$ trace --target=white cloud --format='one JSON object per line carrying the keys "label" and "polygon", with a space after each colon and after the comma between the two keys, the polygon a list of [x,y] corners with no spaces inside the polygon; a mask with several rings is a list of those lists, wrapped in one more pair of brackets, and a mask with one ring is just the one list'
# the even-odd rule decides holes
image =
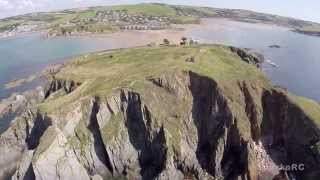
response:
{"label": "white cloud", "polygon": [[9,4],[10,3],[6,0],[0,0],[0,8],[7,8]]}
{"label": "white cloud", "polygon": [[30,10],[28,9],[32,10],[35,9],[35,4],[30,0],[21,0],[21,1],[18,6],[18,8],[23,9],[27,9]]}
{"label": "white cloud", "polygon": [[28,7],[34,7],[34,3],[30,0],[22,0],[22,2],[21,2],[23,6]]}

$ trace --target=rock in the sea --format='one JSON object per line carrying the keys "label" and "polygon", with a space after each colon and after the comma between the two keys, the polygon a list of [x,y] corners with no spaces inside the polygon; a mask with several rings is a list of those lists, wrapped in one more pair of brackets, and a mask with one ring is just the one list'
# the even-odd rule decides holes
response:
{"label": "rock in the sea", "polygon": [[279,45],[271,45],[268,47],[273,48],[281,48],[281,46]]}

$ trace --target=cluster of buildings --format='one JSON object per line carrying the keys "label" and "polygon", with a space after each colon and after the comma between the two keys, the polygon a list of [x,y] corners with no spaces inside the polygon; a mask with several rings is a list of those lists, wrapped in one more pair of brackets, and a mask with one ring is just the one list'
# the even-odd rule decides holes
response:
{"label": "cluster of buildings", "polygon": [[163,29],[169,26],[170,25],[170,21],[169,17],[161,16],[156,16],[139,14],[135,15],[136,14],[130,14],[125,10],[108,10],[104,11],[98,11],[96,17],[97,20],[100,21],[115,25],[120,27],[120,29],[127,30],[152,30]]}
{"label": "cluster of buildings", "polygon": [[[170,18],[165,16],[164,16],[137,14],[128,13],[128,10],[100,10],[102,11],[97,11],[95,16],[90,18],[77,19],[73,19],[62,23],[58,25],[63,29],[68,29],[72,31],[86,31],[86,26],[98,24],[102,25],[106,25],[115,26],[123,30],[155,30],[166,29],[170,24]],[[46,29],[50,28],[50,23],[42,21],[29,21],[31,22],[26,22],[22,24],[19,24],[9,28],[7,30],[0,32],[0,37],[8,37],[13,36],[19,33],[30,32],[34,31],[38,29]]]}
{"label": "cluster of buildings", "polygon": [[40,22],[30,22],[21,24],[13,25],[11,27],[7,27],[7,30],[0,32],[0,38],[10,37],[15,35],[18,34],[22,33],[31,32],[41,28],[45,26],[45,24]]}

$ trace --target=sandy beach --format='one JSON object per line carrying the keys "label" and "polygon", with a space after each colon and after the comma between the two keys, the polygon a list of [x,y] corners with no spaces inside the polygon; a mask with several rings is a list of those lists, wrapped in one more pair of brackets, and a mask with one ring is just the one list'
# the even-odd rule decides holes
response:
{"label": "sandy beach", "polygon": [[52,37],[55,38],[81,38],[86,39],[90,38],[99,39],[104,39],[108,41],[112,41],[117,44],[119,43],[123,45],[123,48],[128,47],[140,46],[145,45],[151,43],[158,43],[156,44],[162,43],[165,38],[169,40],[170,42],[174,44],[178,44],[181,40],[182,37],[186,36],[186,32],[192,28],[195,27],[199,27],[204,24],[200,23],[202,24],[179,25],[173,25],[170,29],[156,30],[124,30],[112,33],[107,33],[87,34],[83,34],[75,35],[64,37]]}

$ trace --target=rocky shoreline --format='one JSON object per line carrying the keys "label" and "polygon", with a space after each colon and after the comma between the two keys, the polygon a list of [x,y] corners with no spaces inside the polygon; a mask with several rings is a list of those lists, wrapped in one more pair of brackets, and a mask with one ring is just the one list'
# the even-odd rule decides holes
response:
{"label": "rocky shoreline", "polygon": [[291,30],[294,32],[306,35],[320,37],[320,32],[314,31],[316,32],[310,31],[305,31],[297,29],[293,29],[295,30]]}
{"label": "rocky shoreline", "polygon": [[[46,83],[43,85],[31,88],[32,89],[19,93],[13,93],[8,97],[0,100],[0,123],[1,125],[0,130],[0,134],[9,126],[11,121],[17,116],[20,116],[26,109],[31,107],[31,106],[44,100],[45,96],[44,88],[46,85]],[[18,79],[5,84],[5,88],[8,89],[15,88],[34,81],[40,80],[41,77],[49,81],[53,74],[57,73],[64,65],[64,63],[59,63],[57,64],[49,65],[40,72],[33,74],[26,78]]]}

